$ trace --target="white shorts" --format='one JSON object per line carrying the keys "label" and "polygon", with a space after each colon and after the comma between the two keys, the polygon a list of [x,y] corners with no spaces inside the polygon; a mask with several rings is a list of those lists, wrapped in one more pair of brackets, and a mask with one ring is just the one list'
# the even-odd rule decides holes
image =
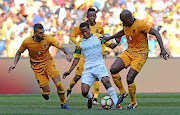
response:
{"label": "white shorts", "polygon": [[101,82],[102,77],[109,76],[108,73],[107,69],[105,65],[106,64],[102,64],[102,65],[95,66],[90,68],[84,69],[84,71],[82,73],[82,83],[88,84],[90,87],[94,84],[95,79],[98,78]]}

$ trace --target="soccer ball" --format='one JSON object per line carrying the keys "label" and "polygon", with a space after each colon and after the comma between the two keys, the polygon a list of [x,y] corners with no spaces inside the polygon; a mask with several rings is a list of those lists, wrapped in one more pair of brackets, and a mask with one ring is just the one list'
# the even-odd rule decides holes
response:
{"label": "soccer ball", "polygon": [[104,96],[101,100],[101,104],[102,108],[108,110],[106,109],[111,109],[114,104],[110,96]]}

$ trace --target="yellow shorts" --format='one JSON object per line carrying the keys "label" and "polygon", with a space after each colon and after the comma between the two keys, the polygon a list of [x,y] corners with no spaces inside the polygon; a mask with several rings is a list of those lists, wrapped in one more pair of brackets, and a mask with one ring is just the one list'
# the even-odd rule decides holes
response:
{"label": "yellow shorts", "polygon": [[145,63],[147,59],[148,55],[148,52],[144,54],[130,53],[126,51],[123,52],[123,53],[118,56],[118,57],[122,59],[125,65],[125,68],[128,68],[130,65],[131,67],[132,68],[138,72],[140,72],[140,71]]}
{"label": "yellow shorts", "polygon": [[85,56],[81,55],[80,59],[76,67],[76,75],[82,75],[84,63],[84,57]]}
{"label": "yellow shorts", "polygon": [[49,80],[49,76],[52,80],[53,77],[60,75],[58,70],[53,60],[51,60],[45,67],[38,69],[33,69],[33,70],[35,74],[35,76],[40,87],[44,87],[44,86],[48,85]]}

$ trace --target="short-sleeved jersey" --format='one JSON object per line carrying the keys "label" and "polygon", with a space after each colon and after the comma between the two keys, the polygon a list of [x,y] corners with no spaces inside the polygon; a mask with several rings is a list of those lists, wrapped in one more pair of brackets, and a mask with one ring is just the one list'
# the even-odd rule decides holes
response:
{"label": "short-sleeved jersey", "polygon": [[[80,41],[76,43],[76,49],[73,55],[76,58],[80,58],[81,54],[83,54],[85,61],[84,65],[84,69],[98,65],[103,64],[104,64],[104,60],[102,55],[101,44],[102,43],[100,39],[98,38],[102,35],[100,34],[92,34],[91,38],[85,39],[83,37],[79,40]],[[112,43],[109,41],[104,44],[107,46],[108,46]]]}
{"label": "short-sleeved jersey", "polygon": [[45,33],[44,38],[41,42],[36,42],[33,40],[33,36],[30,36],[25,39],[21,45],[19,49],[19,52],[23,53],[26,49],[28,49],[30,58],[31,65],[32,69],[36,69],[46,66],[50,59],[51,61],[52,57],[49,52],[49,48],[50,46],[54,46],[58,48],[62,47],[61,46],[61,44],[54,38],[49,35],[46,35]]}
{"label": "short-sleeved jersey", "polygon": [[127,39],[128,45],[128,49],[126,51],[130,52],[134,52],[139,53],[137,52],[146,53],[148,52],[148,44],[147,33],[150,31],[151,27],[151,26],[144,22],[138,19],[136,19],[133,24],[129,27],[123,26],[123,29]]}

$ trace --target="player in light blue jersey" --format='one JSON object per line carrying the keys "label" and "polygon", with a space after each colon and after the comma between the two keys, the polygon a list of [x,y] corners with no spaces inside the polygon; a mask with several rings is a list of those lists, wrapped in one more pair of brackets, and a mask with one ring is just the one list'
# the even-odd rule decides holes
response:
{"label": "player in light blue jersey", "polygon": [[[121,110],[122,109],[120,104],[117,103],[118,101],[117,95],[114,88],[112,86],[110,82],[109,77],[105,64],[102,54],[101,46],[102,42],[99,38],[102,35],[98,34],[94,34],[90,33],[90,28],[88,23],[86,22],[84,22],[80,24],[80,29],[81,33],[83,36],[76,45],[76,49],[73,55],[75,58],[69,70],[63,74],[63,78],[65,79],[72,71],[78,63],[80,58],[80,55],[83,54],[85,59],[84,68],[82,75],[82,83],[81,87],[82,95],[86,98],[88,98],[88,105],[87,103],[89,110],[92,106],[92,104],[93,94],[89,92],[90,88],[93,84],[96,78],[98,78],[103,84],[109,93],[117,109]],[[111,48],[115,48],[117,45],[117,43],[106,42],[105,45]]]}

